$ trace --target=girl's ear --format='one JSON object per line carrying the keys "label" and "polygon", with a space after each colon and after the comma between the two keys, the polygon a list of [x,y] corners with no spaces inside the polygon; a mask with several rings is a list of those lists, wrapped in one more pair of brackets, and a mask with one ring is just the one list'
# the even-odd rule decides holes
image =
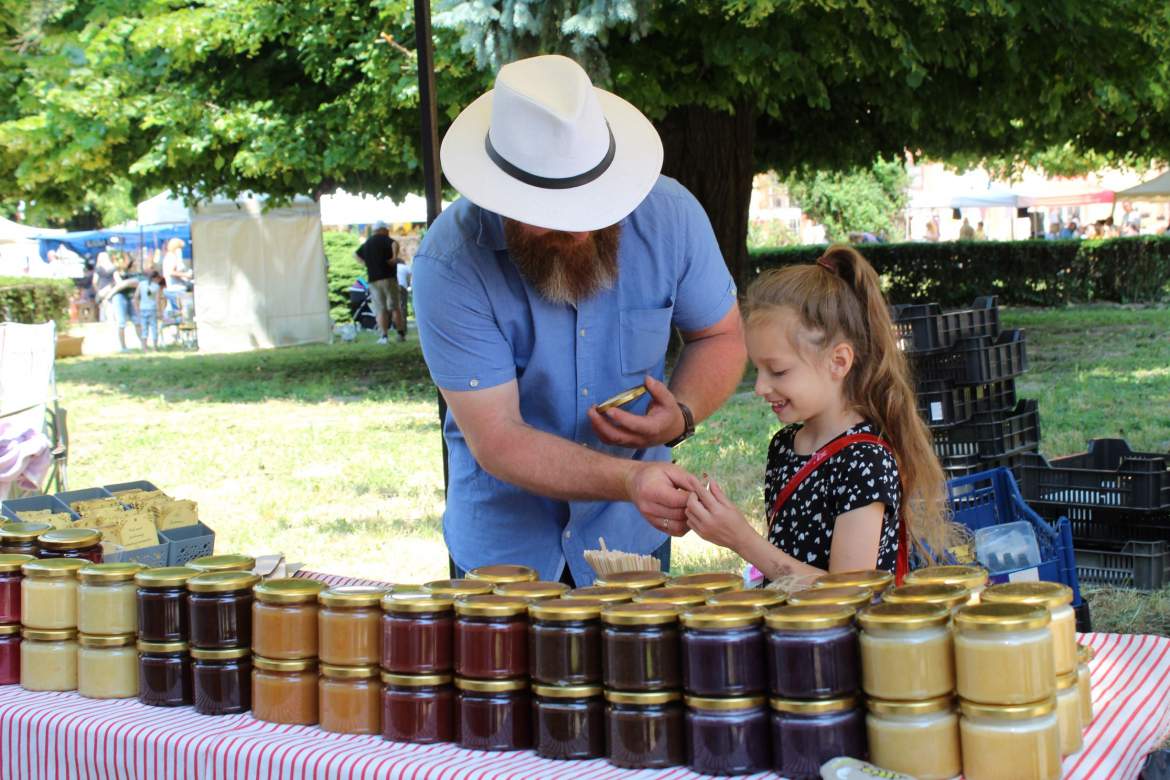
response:
{"label": "girl's ear", "polygon": [[852,345],[847,341],[841,341],[832,347],[829,354],[829,370],[833,380],[843,381],[851,369],[855,355]]}

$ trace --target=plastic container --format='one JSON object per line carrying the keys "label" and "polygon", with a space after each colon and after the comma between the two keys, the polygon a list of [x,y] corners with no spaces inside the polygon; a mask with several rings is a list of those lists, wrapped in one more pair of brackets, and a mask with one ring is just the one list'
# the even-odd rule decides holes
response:
{"label": "plastic container", "polygon": [[896,305],[889,307],[899,348],[906,353],[928,352],[950,348],[959,340],[977,336],[996,337],[999,333],[999,312],[995,295],[977,297],[970,308],[944,311],[938,303]]}
{"label": "plastic container", "polygon": [[978,336],[959,339],[951,349],[937,352],[911,355],[910,363],[916,380],[920,382],[950,382],[956,384],[976,385],[997,382],[1018,376],[1028,369],[1025,334],[1023,330],[1008,330],[1000,333],[998,337]]}
{"label": "plastic container", "polygon": [[317,663],[315,659],[282,660],[254,656],[253,661],[251,709],[256,720],[286,724],[312,725],[318,722],[318,680]]}
{"label": "plastic container", "polygon": [[739,775],[765,771],[771,766],[771,759],[768,709],[764,695],[732,698],[708,698],[688,696],[684,699],[687,707],[686,719],[687,733],[687,764],[695,773],[716,775]]}
{"label": "plastic container", "polygon": [[949,696],[921,701],[886,701],[869,698],[867,705],[866,729],[870,761],[884,769],[904,773],[920,780],[948,780],[959,775],[962,768],[959,729],[959,718],[953,699]]}
{"label": "plastic container", "polygon": [[677,691],[668,691],[635,693],[605,690],[606,705],[607,760],[616,766],[635,769],[672,767],[685,764],[687,759],[685,719],[681,693]]}
{"label": "plastic container", "polygon": [[955,640],[956,691],[961,699],[988,705],[1017,705],[1051,698],[1055,691],[1055,670],[1053,658],[1053,641],[1049,626],[1050,618],[1046,609],[1038,606],[998,603],[964,607],[954,616]]}
{"label": "plastic container", "polygon": [[77,688],[77,664],[78,648],[75,629],[47,630],[25,628],[22,632],[22,641],[20,645],[20,686],[31,691],[71,691]]}
{"label": "plastic container", "polygon": [[854,696],[810,701],[774,698],[770,700],[772,728],[773,769],[780,775],[791,780],[820,780],[820,766],[831,758],[842,756],[863,759],[866,755],[866,730],[863,712]]}
{"label": "plastic container", "polygon": [[196,713],[214,716],[246,712],[251,709],[251,686],[252,658],[250,648],[246,647],[211,649],[192,647],[193,706]]}
{"label": "plastic container", "polygon": [[253,588],[252,619],[252,650],[258,656],[275,660],[315,659],[318,652],[318,596],[325,586],[322,582],[299,578],[279,578],[262,581]]}
{"label": "plastic container", "polygon": [[454,644],[454,669],[457,676],[481,680],[518,678],[529,673],[528,639],[528,605],[522,601],[491,595],[461,597],[455,601]]}
{"label": "plastic container", "polygon": [[604,604],[600,601],[577,599],[538,602],[529,606],[529,673],[533,681],[548,686],[579,686],[600,684],[602,680],[601,613]]}
{"label": "plastic container", "polygon": [[678,610],[672,606],[656,604],[617,604],[608,606],[601,612],[604,685],[609,689],[637,692],[669,690],[681,687],[682,679],[679,643],[679,629]]}
{"label": "plastic container", "polygon": [[77,624],[77,599],[78,587],[77,572],[87,564],[87,560],[75,559],[52,559],[26,562],[22,566],[23,579],[21,585],[21,615],[23,625],[27,628],[48,630],[75,629]]}
{"label": "plastic container", "polygon": [[1118,551],[1075,549],[1076,569],[1078,580],[1087,585],[1107,587],[1130,588],[1146,592],[1160,590],[1170,583],[1170,546],[1164,541],[1124,541]]}
{"label": "plastic container", "polygon": [[471,749],[501,751],[526,749],[532,745],[532,708],[526,679],[496,680],[478,680],[456,677],[456,741],[459,746]]}
{"label": "plastic container", "polygon": [[138,630],[137,610],[137,588],[134,581],[135,576],[143,567],[138,563],[104,563],[84,567],[78,571],[79,584],[78,593],[78,629],[81,634],[98,635],[134,635]]}
{"label": "plastic container", "polygon": [[931,429],[933,444],[936,454],[941,458],[961,458],[969,456],[992,458],[1014,453],[1035,452],[1040,440],[1040,425],[1038,407],[1036,400],[1020,400],[1014,407],[1001,411],[984,412],[973,415],[969,420],[950,426],[936,426]]}
{"label": "plastic container", "polygon": [[320,668],[321,676],[319,682],[319,725],[322,730],[335,733],[372,735],[381,733],[382,689],[378,667],[373,665],[355,666],[339,666],[322,664]]}
{"label": "plastic container", "polygon": [[834,699],[852,695],[860,686],[860,665],[858,635],[854,622],[853,607],[828,605],[796,606],[789,605],[772,610],[766,617],[767,666],[770,692],[777,697],[791,699]]}
{"label": "plastic container", "polygon": [[47,531],[38,536],[39,557],[43,559],[83,559],[95,564],[102,563],[102,533],[95,529],[64,529]]}
{"label": "plastic container", "polygon": [[387,671],[399,674],[416,674],[429,675],[450,673],[454,666],[454,610],[450,597],[427,594],[403,594],[389,593],[382,598],[381,605],[383,611],[382,622],[381,667]]}
{"label": "plastic container", "polygon": [[917,386],[917,404],[919,413],[929,426],[950,426],[968,421],[977,414],[1006,411],[1015,407],[1017,401],[1015,381],[1009,380],[979,385],[954,385],[950,382],[920,382]]}
{"label": "plastic container", "polygon": [[110,699],[133,698],[138,695],[139,677],[138,671],[139,663],[134,634],[128,633],[123,635],[105,636],[78,634],[77,688],[80,695],[87,698]]}
{"label": "plastic container", "polygon": [[381,676],[384,687],[382,695],[382,735],[387,740],[426,744],[455,741],[455,694],[450,674],[423,675],[403,675],[384,672]]}
{"label": "plastic container", "polygon": [[1061,776],[1061,762],[1055,697],[1050,697],[1039,702],[1008,706],[990,706],[961,701],[960,729],[964,776],[968,780],[1058,780]]}
{"label": "plastic container", "polygon": [[681,654],[684,688],[689,694],[699,697],[741,697],[763,694],[767,687],[763,625],[764,615],[760,608],[724,606],[702,606],[684,612],[680,619],[683,629],[681,636]]}
{"label": "plastic container", "polygon": [[252,643],[252,622],[253,586],[260,580],[255,574],[239,571],[222,571],[194,576],[187,582],[189,617],[190,641],[192,648],[211,649],[250,648]]}
{"label": "plastic container", "polygon": [[379,664],[381,659],[382,619],[381,600],[387,594],[384,588],[362,586],[341,586],[322,591],[318,596],[319,610],[317,618],[318,632],[318,655],[321,663],[337,666],[366,666]]}
{"label": "plastic container", "polygon": [[[200,521],[193,525],[159,531],[159,538],[167,543],[167,566],[183,566],[192,561],[210,556],[214,548],[215,534],[213,530]],[[239,570],[251,570],[250,566]]]}
{"label": "plastic container", "polygon": [[22,566],[26,563],[37,559],[27,554],[2,554],[0,558],[0,625],[12,623],[21,623],[21,584],[23,579]]}
{"label": "plastic container", "polygon": [[1020,521],[984,527],[975,532],[976,559],[985,567],[992,576],[1025,568],[1037,566],[1042,562],[1035,532],[1031,524],[1025,521]]}
{"label": "plastic container", "polygon": [[135,576],[136,596],[137,633],[140,640],[145,642],[162,643],[187,642],[189,635],[189,609],[187,583],[198,572],[184,567],[164,567],[137,572]]}
{"label": "plastic container", "polygon": [[188,645],[184,642],[157,642],[139,641],[137,645],[139,680],[138,701],[144,705],[168,707],[190,706],[193,702],[192,668]]}
{"label": "plastic container", "polygon": [[947,607],[924,604],[878,604],[862,610],[857,619],[861,628],[860,647],[862,674],[862,687],[867,695],[879,699],[901,701],[918,701],[950,695],[955,687],[954,652],[950,627],[951,612]]}
{"label": "plastic container", "polygon": [[1108,507],[1144,510],[1170,509],[1170,454],[1134,452],[1123,439],[1096,439],[1089,441],[1086,452],[1050,460],[1037,456],[1029,460],[1023,469],[1020,489],[1029,502],[1053,503],[1061,506]]}
{"label": "plastic container", "polygon": [[1051,616],[1049,626],[1053,639],[1054,667],[1057,676],[1075,673],[1077,664],[1076,619],[1071,604],[1073,596],[1071,589],[1061,584],[1048,582],[1021,582],[996,585],[984,592],[983,603],[997,603],[1022,604],[1045,607]]}
{"label": "plastic container", "polygon": [[557,686],[533,685],[533,747],[538,755],[551,759],[587,759],[605,756],[605,708],[600,685]]}

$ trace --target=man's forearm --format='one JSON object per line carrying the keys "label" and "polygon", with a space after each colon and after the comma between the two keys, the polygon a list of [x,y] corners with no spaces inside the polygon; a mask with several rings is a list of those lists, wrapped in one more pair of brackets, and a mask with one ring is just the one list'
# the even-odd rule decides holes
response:
{"label": "man's forearm", "polygon": [[746,352],[739,332],[706,337],[685,344],[669,383],[670,390],[678,400],[688,405],[697,422],[708,417],[722,405],[735,389],[743,375],[746,362]]}

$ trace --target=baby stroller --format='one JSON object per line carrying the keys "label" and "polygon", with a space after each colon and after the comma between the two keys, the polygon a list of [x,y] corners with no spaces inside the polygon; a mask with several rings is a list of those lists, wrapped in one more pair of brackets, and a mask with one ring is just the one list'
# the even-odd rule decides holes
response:
{"label": "baby stroller", "polygon": [[368,287],[363,280],[357,279],[348,290],[349,298],[349,306],[351,313],[351,320],[360,330],[376,330],[377,322],[372,306],[372,299]]}

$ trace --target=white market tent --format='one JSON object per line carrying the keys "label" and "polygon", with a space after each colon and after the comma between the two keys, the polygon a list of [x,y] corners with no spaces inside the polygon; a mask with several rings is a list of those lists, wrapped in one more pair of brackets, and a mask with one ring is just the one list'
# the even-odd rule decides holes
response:
{"label": "white market tent", "polygon": [[1116,199],[1124,201],[1162,202],[1170,201],[1170,170],[1154,179],[1127,189],[1115,193]]}
{"label": "white market tent", "polygon": [[25,275],[44,276],[52,276],[65,270],[50,267],[40,256],[38,238],[64,233],[61,229],[37,228],[19,223],[0,217],[0,276],[21,276]]}
{"label": "white market tent", "polygon": [[170,191],[166,190],[151,198],[137,205],[137,217],[136,221],[138,225],[155,225],[171,223],[186,223],[189,219],[188,207],[183,200],[175,197]]}
{"label": "white market tent", "polygon": [[329,308],[320,208],[316,202],[301,197],[286,207],[265,210],[263,201],[254,197],[237,200],[218,200],[195,206],[190,212],[192,242],[196,250],[197,274],[195,288],[196,318],[200,351],[233,352],[314,342],[328,342],[332,329]]}
{"label": "white market tent", "polygon": [[[320,200],[322,225],[337,226],[371,224],[382,221],[392,224],[425,223],[427,219],[426,201],[422,196],[415,194],[408,194],[400,204],[391,199],[362,194],[356,195],[339,190],[333,194],[321,196]],[[443,209],[450,204],[443,201]]]}

